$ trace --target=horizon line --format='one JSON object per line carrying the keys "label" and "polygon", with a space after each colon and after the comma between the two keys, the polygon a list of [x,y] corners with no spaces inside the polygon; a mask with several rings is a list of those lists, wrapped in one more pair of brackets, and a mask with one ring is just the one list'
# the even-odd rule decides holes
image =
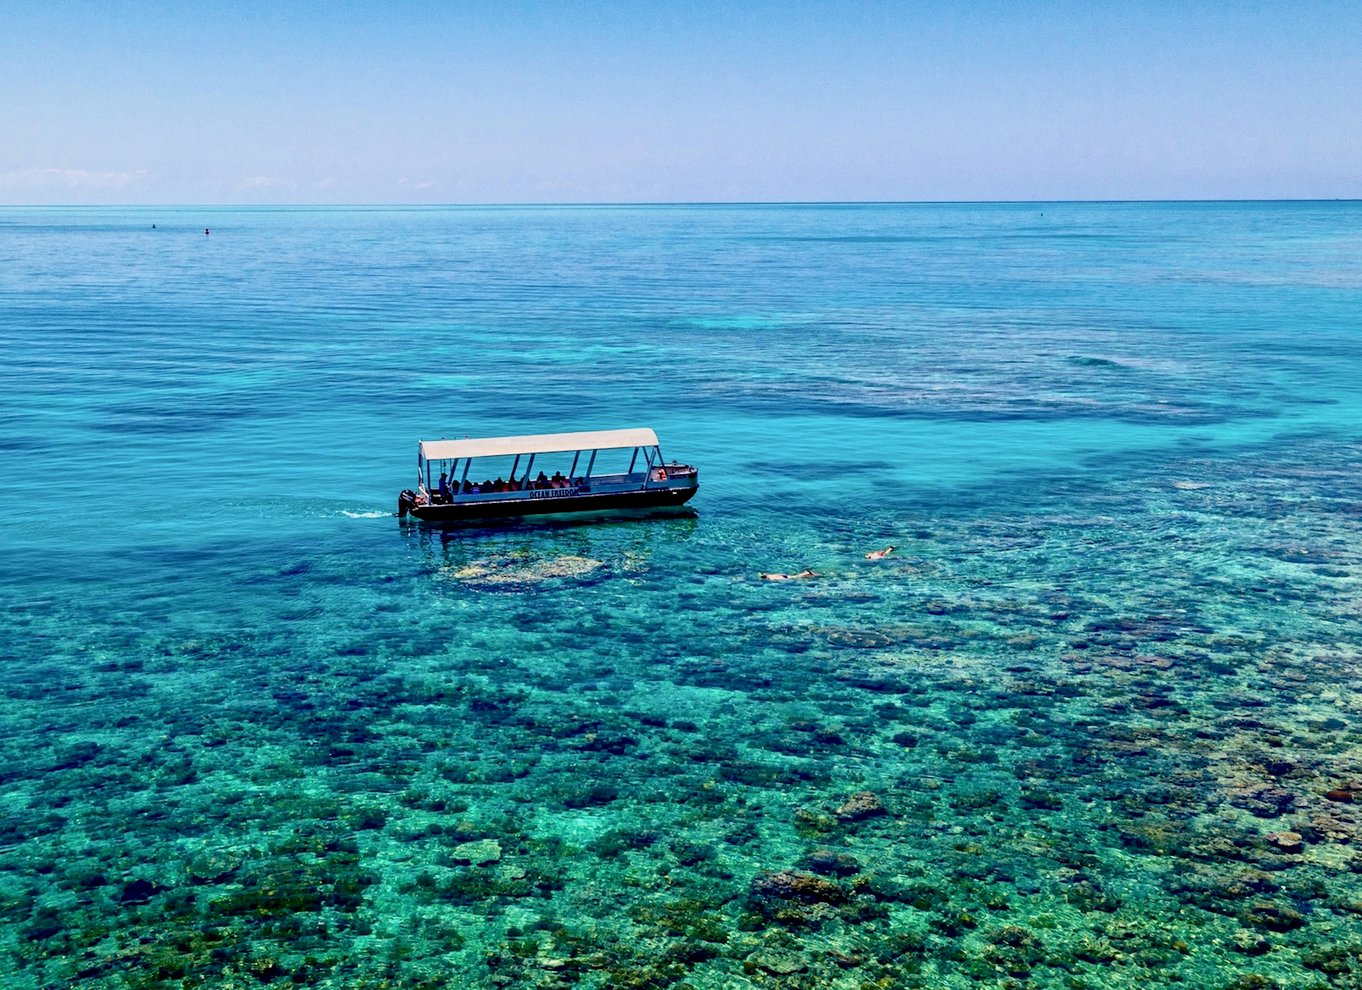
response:
{"label": "horizon line", "polygon": [[287,203],[0,203],[0,209],[77,209],[100,208],[154,209],[422,209],[531,208],[607,208],[786,206],[934,206],[957,205],[1098,205],[1329,203],[1359,203],[1362,197],[1343,196],[1335,197],[1196,198],[989,199],[859,200],[741,200],[569,201],[507,201],[424,203],[343,202]]}

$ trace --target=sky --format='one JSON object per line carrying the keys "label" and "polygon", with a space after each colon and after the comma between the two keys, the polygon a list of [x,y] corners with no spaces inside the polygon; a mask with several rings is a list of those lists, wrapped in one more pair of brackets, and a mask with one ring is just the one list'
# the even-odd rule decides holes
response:
{"label": "sky", "polygon": [[1004,2],[649,0],[594,2],[527,0],[329,0],[178,0],[0,0],[0,204],[363,204],[1362,198],[1362,4],[1356,0]]}

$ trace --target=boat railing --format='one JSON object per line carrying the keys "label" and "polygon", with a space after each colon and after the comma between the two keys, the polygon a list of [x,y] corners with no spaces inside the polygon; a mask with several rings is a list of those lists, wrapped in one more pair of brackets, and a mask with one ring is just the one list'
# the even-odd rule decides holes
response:
{"label": "boat railing", "polygon": [[[659,475],[659,466],[648,470],[614,474],[593,475],[589,478],[578,478],[569,483],[544,487],[531,482],[520,481],[516,486],[498,490],[467,491],[453,490],[449,502],[476,502],[514,499],[531,495],[542,497],[544,492],[559,492],[566,494],[585,493],[603,488],[626,489],[631,487],[644,488],[666,485],[669,477],[682,477],[692,469],[678,465],[675,474]],[[446,501],[437,494],[433,499],[437,504]]]}
{"label": "boat railing", "polygon": [[603,485],[643,484],[648,479],[648,473],[644,470],[629,473],[591,475],[590,484]]}

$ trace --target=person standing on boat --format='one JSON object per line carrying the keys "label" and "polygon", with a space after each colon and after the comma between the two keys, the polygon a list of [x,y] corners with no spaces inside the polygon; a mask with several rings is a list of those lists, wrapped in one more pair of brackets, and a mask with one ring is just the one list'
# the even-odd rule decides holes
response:
{"label": "person standing on boat", "polygon": [[441,472],[439,479],[439,494],[442,501],[446,502],[450,501],[450,490],[448,484],[447,473]]}

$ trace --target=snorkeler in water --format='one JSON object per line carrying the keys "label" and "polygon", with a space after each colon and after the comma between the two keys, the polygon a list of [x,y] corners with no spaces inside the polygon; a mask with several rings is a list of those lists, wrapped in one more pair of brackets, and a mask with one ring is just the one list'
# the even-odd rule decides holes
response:
{"label": "snorkeler in water", "polygon": [[819,576],[812,570],[806,569],[793,574],[773,572],[760,572],[759,577],[763,580],[778,581],[782,581],[813,578]]}
{"label": "snorkeler in water", "polygon": [[882,549],[869,552],[864,555],[866,560],[877,560],[885,558],[897,548],[893,544]]}

